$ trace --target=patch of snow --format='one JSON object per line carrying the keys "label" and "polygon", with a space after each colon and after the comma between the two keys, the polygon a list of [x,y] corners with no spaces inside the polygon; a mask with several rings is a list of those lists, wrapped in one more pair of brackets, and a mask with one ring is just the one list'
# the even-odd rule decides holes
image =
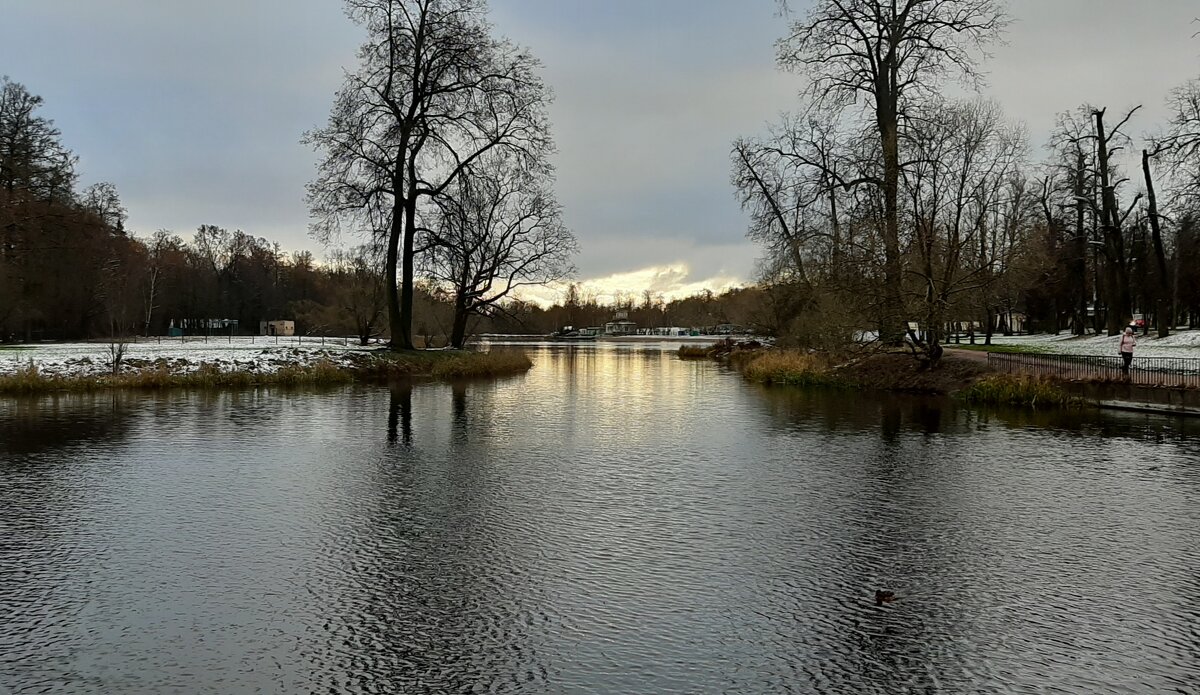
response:
{"label": "patch of snow", "polygon": [[[377,349],[376,345],[361,347],[356,339],[325,339],[323,344],[321,338],[281,338],[257,337],[213,338],[206,342],[203,338],[171,339],[144,338],[127,344],[123,360],[125,371],[162,365],[174,373],[187,373],[195,371],[203,364],[215,365],[224,371],[235,369],[263,373],[272,373],[287,366],[312,364],[324,360],[347,366],[357,354]],[[103,342],[20,345],[15,349],[0,350],[0,374],[10,374],[32,363],[45,375],[83,376],[104,374],[110,372],[111,356],[109,343]]]}
{"label": "patch of snow", "polygon": [[[1043,352],[1058,354],[1098,356],[1117,356],[1120,336],[1095,335],[1075,336],[1068,333],[1052,334],[1020,335],[1008,336],[994,335],[991,342],[995,345],[1026,346],[1039,348]],[[1135,355],[1147,357],[1167,357],[1200,358],[1200,330],[1182,330],[1162,339],[1157,338],[1154,333],[1144,336],[1138,334]],[[977,345],[982,342],[977,337]]]}

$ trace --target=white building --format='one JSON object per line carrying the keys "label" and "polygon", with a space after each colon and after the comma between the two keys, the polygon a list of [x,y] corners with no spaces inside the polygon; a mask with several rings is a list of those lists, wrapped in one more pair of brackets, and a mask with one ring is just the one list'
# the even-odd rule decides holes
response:
{"label": "white building", "polygon": [[614,316],[614,320],[606,323],[604,326],[604,334],[612,336],[637,335],[637,323],[628,320],[628,314],[624,311],[617,311]]}
{"label": "white building", "polygon": [[265,336],[295,336],[295,325],[294,321],[288,320],[275,320],[273,321],[260,321],[260,335]]}

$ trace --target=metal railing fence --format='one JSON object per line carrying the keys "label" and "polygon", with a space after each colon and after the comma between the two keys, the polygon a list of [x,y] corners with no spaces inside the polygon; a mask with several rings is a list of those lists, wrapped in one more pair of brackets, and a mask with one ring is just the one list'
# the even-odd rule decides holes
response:
{"label": "metal railing fence", "polygon": [[1127,373],[1124,369],[1123,358],[1117,355],[1109,356],[1096,356],[1052,354],[1004,353],[988,352],[988,365],[998,371],[1017,374],[1041,375],[1080,380],[1119,381],[1138,385],[1175,388],[1200,388],[1200,358],[1154,357],[1135,356]]}

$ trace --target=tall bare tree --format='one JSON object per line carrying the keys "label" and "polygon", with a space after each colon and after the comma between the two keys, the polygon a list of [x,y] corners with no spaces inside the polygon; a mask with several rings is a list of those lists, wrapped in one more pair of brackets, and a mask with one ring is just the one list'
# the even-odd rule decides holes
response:
{"label": "tall bare tree", "polygon": [[[336,97],[327,126],[306,135],[306,140],[325,153],[315,181],[309,185],[309,204],[318,221],[313,232],[325,241],[346,223],[385,239],[388,310],[392,347],[412,349],[415,238],[422,228],[421,217],[430,199],[443,194],[474,161],[495,149],[539,158],[551,145],[544,111],[550,97],[537,74],[539,63],[526,51],[492,35],[484,0],[346,0],[347,15],[367,31],[367,39],[359,50],[360,66],[349,74]],[[401,277],[397,294],[397,270]]]}
{"label": "tall bare tree", "polygon": [[1022,133],[1006,123],[999,106],[991,102],[979,102],[930,104],[909,134],[913,163],[904,170],[903,184],[914,231],[912,247],[914,262],[908,274],[919,282],[914,288],[925,337],[913,339],[924,351],[923,358],[933,365],[940,359],[943,328],[954,308],[966,314],[967,305],[954,305],[958,295],[970,294],[985,311],[989,327],[995,302],[992,290],[1007,268],[1019,231],[1023,184],[1016,185],[1026,145]]}
{"label": "tall bare tree", "polygon": [[1063,245],[1061,262],[1066,276],[1067,296],[1064,301],[1070,308],[1072,333],[1083,336],[1087,329],[1089,308],[1099,287],[1089,273],[1089,258],[1094,255],[1095,245],[1091,243],[1099,228],[1098,183],[1094,130],[1090,108],[1084,107],[1059,114],[1055,129],[1048,144],[1050,158],[1046,163],[1047,175],[1043,185],[1042,198],[1043,215],[1049,227],[1057,223],[1070,230],[1070,239]]}
{"label": "tall bare tree", "polygon": [[577,241],[561,220],[561,209],[550,191],[549,169],[545,166],[527,167],[519,161],[494,154],[476,161],[437,202],[440,212],[433,228],[428,234],[427,274],[437,283],[452,288],[455,312],[449,342],[455,348],[462,347],[467,337],[468,321],[472,316],[486,315],[502,309],[502,301],[522,286],[553,283],[566,277],[573,269],[569,259],[577,249]]}
{"label": "tall bare tree", "polygon": [[1178,186],[1177,193],[1190,198],[1200,195],[1200,80],[1192,80],[1172,91],[1167,101],[1170,115],[1167,131],[1158,143],[1162,147],[1168,164]]}
{"label": "tall bare tree", "polygon": [[808,94],[816,104],[844,107],[862,103],[880,145],[882,168],[879,176],[870,176],[854,182],[873,185],[881,191],[883,199],[884,306],[881,336],[889,342],[898,341],[903,332],[902,269],[899,192],[902,166],[901,142],[911,106],[936,94],[939,81],[954,72],[977,82],[976,53],[999,35],[1007,21],[1000,0],[817,0],[805,18],[792,24],[790,35],[777,44],[781,64],[809,76]]}
{"label": "tall bare tree", "polygon": [[1129,318],[1132,304],[1124,224],[1130,214],[1135,208],[1141,194],[1136,195],[1132,204],[1123,213],[1119,206],[1117,189],[1124,181],[1118,174],[1116,164],[1112,159],[1114,154],[1125,146],[1129,139],[1121,130],[1140,107],[1134,107],[1110,130],[1104,122],[1106,108],[1093,109],[1097,158],[1097,171],[1100,183],[1100,215],[1105,263],[1105,286],[1108,308],[1106,327],[1109,335],[1116,335]]}
{"label": "tall bare tree", "polygon": [[1170,271],[1167,262],[1162,222],[1163,218],[1159,211],[1157,191],[1152,173],[1151,160],[1159,156],[1165,148],[1162,144],[1158,144],[1151,150],[1143,148],[1141,162],[1147,198],[1147,219],[1151,230],[1154,259],[1154,287],[1155,319],[1158,337],[1163,338],[1170,336],[1170,330],[1174,323],[1174,311],[1171,300],[1171,288]]}

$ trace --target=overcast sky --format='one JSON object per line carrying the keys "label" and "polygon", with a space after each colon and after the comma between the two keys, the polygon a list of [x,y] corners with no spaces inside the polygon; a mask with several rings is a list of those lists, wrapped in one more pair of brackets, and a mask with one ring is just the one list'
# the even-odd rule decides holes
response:
{"label": "overcast sky", "polygon": [[[308,237],[303,185],[314,175],[316,156],[299,142],[302,132],[322,124],[345,67],[352,67],[360,32],[343,17],[340,0],[0,0],[0,71],[47,100],[42,114],[55,120],[66,144],[80,156],[83,185],[104,179],[117,185],[138,235],[165,228],[187,236],[201,223],[236,228],[280,242],[285,249],[323,250]],[[580,276],[604,291],[653,289],[671,294],[751,280],[757,250],[744,240],[745,222],[729,184],[729,147],[736,136],[756,134],[794,104],[802,78],[775,70],[773,43],[786,29],[773,0],[491,0],[497,31],[534,50],[557,97],[552,113],[558,149],[558,189],[569,223],[581,241]],[[1057,113],[1087,102],[1123,109],[1141,103],[1147,110],[1132,123],[1134,133],[1157,129],[1165,115],[1162,103],[1169,90],[1200,73],[1197,0],[1010,0],[1013,23],[983,68],[990,82],[983,93],[999,101],[1012,119],[1025,124],[1035,149],[1045,142]],[[792,0],[793,11],[804,12],[807,0]]]}

